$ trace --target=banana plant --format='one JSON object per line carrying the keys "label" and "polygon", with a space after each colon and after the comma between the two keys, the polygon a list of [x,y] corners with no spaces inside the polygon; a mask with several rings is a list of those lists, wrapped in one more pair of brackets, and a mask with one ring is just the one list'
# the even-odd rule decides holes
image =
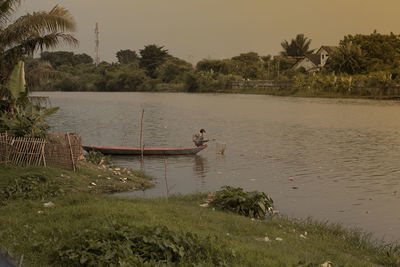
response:
{"label": "banana plant", "polygon": [[12,99],[14,101],[20,97],[22,93],[26,92],[25,81],[24,61],[19,61],[12,71],[10,78],[7,84],[7,87],[11,95]]}
{"label": "banana plant", "polygon": [[3,113],[0,118],[0,132],[3,132],[7,131],[10,135],[18,137],[26,137],[43,138],[47,137],[47,134],[50,127],[46,120],[47,117],[55,113],[59,109],[58,107],[54,108],[47,109],[42,107],[36,106],[30,103],[24,105],[20,105],[16,106],[14,114],[12,114],[9,112]]}

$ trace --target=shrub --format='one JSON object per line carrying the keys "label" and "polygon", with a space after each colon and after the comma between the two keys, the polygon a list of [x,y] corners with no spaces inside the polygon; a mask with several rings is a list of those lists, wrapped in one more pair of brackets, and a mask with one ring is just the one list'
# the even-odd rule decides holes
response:
{"label": "shrub", "polygon": [[250,192],[244,192],[242,188],[236,188],[229,186],[224,186],[221,190],[216,192],[215,197],[210,203],[210,205],[216,208],[221,210],[225,210],[240,214],[249,217],[256,218],[260,218],[265,216],[268,212],[271,213],[273,209],[273,200],[267,195],[263,192],[254,191]]}
{"label": "shrub", "polygon": [[72,239],[70,243],[54,247],[52,255],[52,264],[58,266],[172,266],[182,265],[187,266],[198,266],[202,264],[216,266],[222,266],[226,264],[225,260],[233,256],[231,251],[230,253],[225,249],[215,247],[216,242],[210,238],[203,238],[191,233],[176,233],[165,227],[138,227],[131,225],[122,225],[114,223],[110,225],[96,230],[78,231]]}
{"label": "shrub", "polygon": [[101,163],[107,165],[111,164],[111,161],[109,156],[106,156],[104,155],[100,152],[95,151],[91,151],[85,155],[85,157],[86,161],[94,164],[98,165]]}
{"label": "shrub", "polygon": [[8,132],[11,136],[20,137],[26,137],[43,138],[47,137],[50,126],[46,120],[46,118],[58,111],[58,107],[48,109],[38,106],[28,103],[30,104],[18,105],[15,109],[15,113],[13,114],[10,112],[4,112],[0,117],[0,132]]}
{"label": "shrub", "polygon": [[28,174],[15,179],[2,188],[0,188],[0,199],[7,200],[23,199],[38,200],[43,200],[49,197],[53,197],[58,195],[63,192],[58,185],[53,182],[47,180],[45,176],[38,174]]}

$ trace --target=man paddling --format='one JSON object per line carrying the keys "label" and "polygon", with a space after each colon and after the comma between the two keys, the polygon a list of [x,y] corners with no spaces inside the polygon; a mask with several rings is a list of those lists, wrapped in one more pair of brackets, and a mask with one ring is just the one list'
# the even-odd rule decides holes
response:
{"label": "man paddling", "polygon": [[200,129],[200,132],[194,135],[193,136],[193,141],[197,147],[202,146],[203,146],[205,142],[209,142],[211,140],[207,139],[204,139],[204,134],[206,133],[205,129]]}

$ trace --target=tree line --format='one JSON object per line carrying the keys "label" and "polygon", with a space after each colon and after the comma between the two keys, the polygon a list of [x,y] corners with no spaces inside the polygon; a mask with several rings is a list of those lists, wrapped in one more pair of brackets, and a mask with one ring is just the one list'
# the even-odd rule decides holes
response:
{"label": "tree line", "polygon": [[[242,53],[231,58],[223,59],[202,59],[195,66],[184,60],[171,55],[165,47],[154,44],[148,45],[137,52],[129,49],[121,50],[116,53],[117,63],[101,62],[98,66],[94,65],[93,60],[89,55],[63,51],[53,52],[42,52],[40,58],[34,59],[27,59],[27,74],[28,80],[34,80],[34,69],[46,63],[53,71],[50,79],[43,83],[35,83],[36,89],[45,90],[78,91],[171,91],[194,92],[229,92],[232,81],[243,80],[285,80],[292,81],[295,89],[303,91],[312,86],[318,89],[319,82],[315,82],[316,76],[323,77],[326,84],[322,87],[337,87],[337,83],[327,82],[327,77],[335,76],[332,81],[347,79],[352,76],[353,86],[376,87],[397,85],[400,55],[400,37],[394,33],[382,34],[375,31],[370,34],[346,35],[340,42],[336,50],[330,56],[324,68],[318,74],[309,74],[303,69],[293,69],[294,65],[299,58],[314,52],[311,47],[311,40],[300,33],[289,41],[285,40],[281,43],[282,50],[279,56],[261,55],[255,52]],[[343,93],[346,86],[341,87],[336,93]]]}

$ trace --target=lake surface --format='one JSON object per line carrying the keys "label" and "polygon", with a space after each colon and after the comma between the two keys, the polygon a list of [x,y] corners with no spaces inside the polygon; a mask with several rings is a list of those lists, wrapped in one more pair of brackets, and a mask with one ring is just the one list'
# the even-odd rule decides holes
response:
{"label": "lake surface", "polygon": [[[208,137],[217,139],[207,149],[194,156],[167,157],[167,175],[171,193],[187,193],[218,190],[223,185],[237,186],[249,190],[264,191],[272,197],[278,210],[289,216],[304,218],[310,216],[320,221],[340,222],[349,227],[359,227],[389,241],[400,240],[400,102],[384,101],[296,98],[253,95],[226,95],[159,93],[86,93],[46,92],[35,95],[48,95],[53,106],[60,106],[60,111],[49,120],[55,132],[75,131],[81,135],[85,145],[116,145],[139,146],[141,112],[144,108],[144,146],[192,147],[191,136],[202,128],[207,130]],[[115,157],[114,161],[119,165],[137,169],[144,168],[147,173],[157,178],[157,187],[144,192],[127,193],[119,194],[126,196],[132,195],[149,197],[166,195],[164,176],[164,157],[146,157],[142,167],[138,157]],[[221,142],[226,144],[225,156],[217,153]]]}

